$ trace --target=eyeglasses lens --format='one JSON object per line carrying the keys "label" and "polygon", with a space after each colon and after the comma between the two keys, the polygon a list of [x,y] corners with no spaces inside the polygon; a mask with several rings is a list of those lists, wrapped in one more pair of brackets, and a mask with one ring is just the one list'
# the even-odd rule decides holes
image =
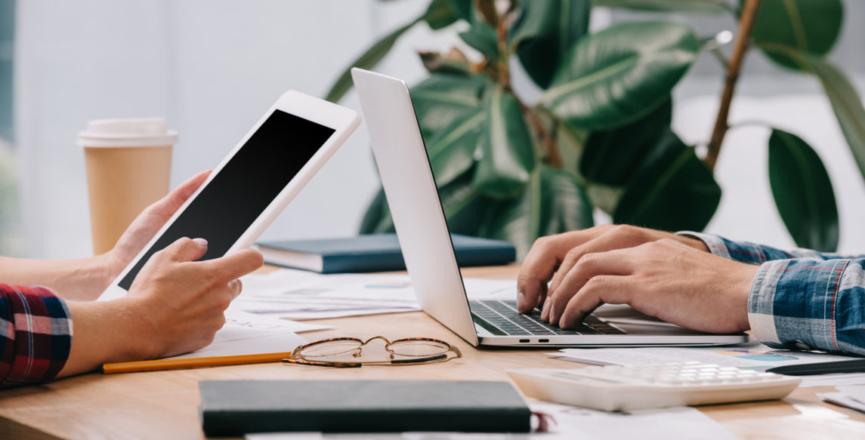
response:
{"label": "eyeglasses lens", "polygon": [[349,361],[354,360],[362,346],[361,341],[345,340],[336,340],[317,344],[305,348],[301,351],[300,355],[308,359],[314,359],[334,361],[342,360]]}
{"label": "eyeglasses lens", "polygon": [[390,345],[390,349],[393,354],[406,357],[426,357],[439,355],[449,352],[449,346],[441,342],[422,340],[403,340],[394,342]]}

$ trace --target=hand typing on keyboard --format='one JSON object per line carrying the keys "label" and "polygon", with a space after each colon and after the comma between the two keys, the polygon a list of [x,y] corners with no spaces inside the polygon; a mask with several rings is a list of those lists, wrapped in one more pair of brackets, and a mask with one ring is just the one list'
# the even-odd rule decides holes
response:
{"label": "hand typing on keyboard", "polygon": [[709,254],[701,241],[667,233],[632,227],[606,225],[585,230],[545,237],[536,241],[525,259],[518,278],[519,312],[529,312],[539,306],[543,308],[539,319],[566,329],[578,326],[595,308],[604,303],[629,305],[641,312],[681,326],[704,332],[725,333],[739,332],[749,328],[747,309],[749,291],[758,267]]}

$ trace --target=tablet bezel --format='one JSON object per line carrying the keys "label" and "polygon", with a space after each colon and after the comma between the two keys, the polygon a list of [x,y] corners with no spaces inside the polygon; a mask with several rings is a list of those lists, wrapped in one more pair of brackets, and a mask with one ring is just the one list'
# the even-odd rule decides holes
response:
{"label": "tablet bezel", "polygon": [[226,254],[252,245],[255,241],[305,186],[359,125],[360,120],[357,114],[352,110],[290,89],[282,95],[257,122],[254,126],[222,160],[212,171],[206,180],[172,216],[109,285],[98,299],[103,300],[125,296],[128,292],[118,284],[174,222],[210,183],[214,178],[258,130],[276,109],[333,129],[334,133],[328,139],[251,224],[229,249]]}

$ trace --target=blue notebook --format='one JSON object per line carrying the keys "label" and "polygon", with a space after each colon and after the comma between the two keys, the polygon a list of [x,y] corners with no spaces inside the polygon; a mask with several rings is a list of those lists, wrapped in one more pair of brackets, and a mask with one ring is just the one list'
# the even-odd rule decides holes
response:
{"label": "blue notebook", "polygon": [[[261,241],[256,244],[264,257],[266,263],[286,267],[325,273],[349,273],[405,270],[405,265],[396,234],[375,234],[338,239],[271,241]],[[516,254],[514,246],[504,241],[464,236],[454,234],[452,237],[458,264],[462,266],[486,266],[507,264],[515,261]]]}

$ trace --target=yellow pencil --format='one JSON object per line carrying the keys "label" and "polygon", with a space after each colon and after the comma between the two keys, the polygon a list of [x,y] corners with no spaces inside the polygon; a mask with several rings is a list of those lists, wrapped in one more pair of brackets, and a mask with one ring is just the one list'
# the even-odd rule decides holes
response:
{"label": "yellow pencil", "polygon": [[110,363],[103,364],[102,369],[103,374],[110,374],[183,369],[261,363],[276,362],[291,355],[290,351],[282,353],[272,353],[241,355],[203,357],[194,358],[163,359]]}

